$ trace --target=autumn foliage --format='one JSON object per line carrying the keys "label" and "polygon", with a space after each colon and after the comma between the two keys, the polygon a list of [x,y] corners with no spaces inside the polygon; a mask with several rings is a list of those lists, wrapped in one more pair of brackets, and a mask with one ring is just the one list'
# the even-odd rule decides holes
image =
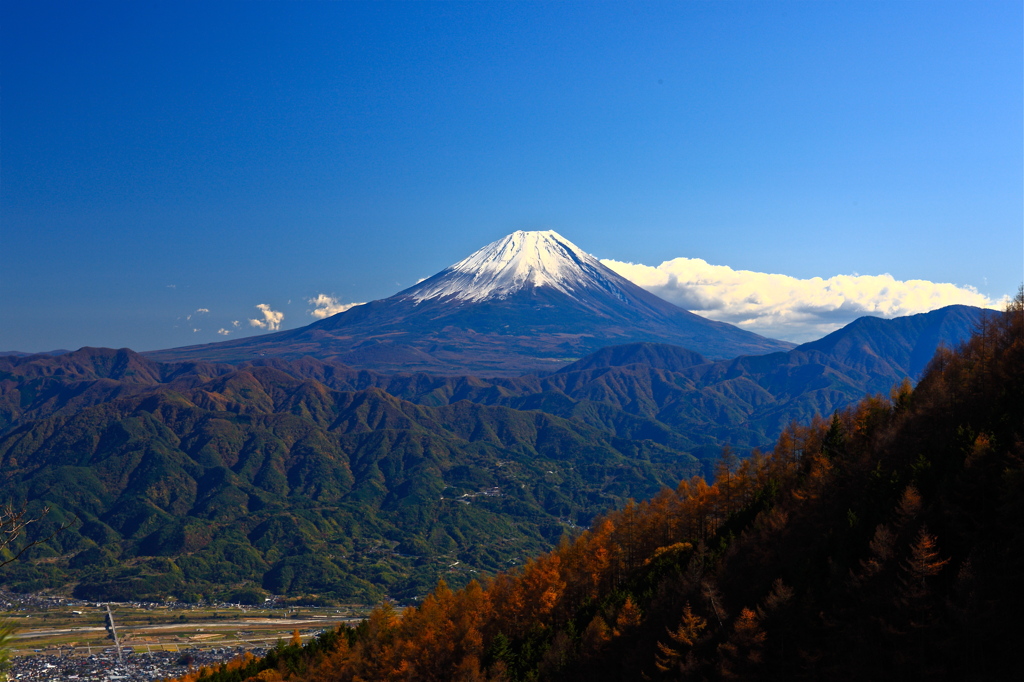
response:
{"label": "autumn foliage", "polygon": [[[357,629],[341,628],[302,671],[274,668],[284,679],[334,682],[382,680],[861,679],[1002,679],[1012,668],[1022,635],[1024,553],[1024,299],[1020,294],[1005,314],[989,317],[970,341],[956,350],[940,350],[916,388],[900,385],[887,397],[871,395],[847,411],[787,428],[771,451],[738,458],[729,449],[722,453],[713,484],[697,477],[595,520],[585,533],[512,573],[454,592],[443,583],[417,606],[398,611],[384,603]],[[206,676],[213,682],[240,682],[260,675],[229,677],[227,670]]]}

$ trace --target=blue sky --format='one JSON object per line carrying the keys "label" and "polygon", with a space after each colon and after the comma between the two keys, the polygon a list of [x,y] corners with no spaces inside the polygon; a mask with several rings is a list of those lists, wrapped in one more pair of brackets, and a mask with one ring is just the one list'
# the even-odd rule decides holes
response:
{"label": "blue sky", "polygon": [[1024,277],[1023,13],[1019,2],[363,3],[57,3],[4,1],[0,10],[0,350],[37,351],[93,345],[156,349],[260,332],[246,320],[262,318],[257,303],[283,313],[282,329],[312,322],[310,299],[324,293],[346,303],[386,297],[515,229],[554,229],[598,257],[654,267],[677,258],[803,280],[857,274],[969,286],[991,302],[1014,292]]}

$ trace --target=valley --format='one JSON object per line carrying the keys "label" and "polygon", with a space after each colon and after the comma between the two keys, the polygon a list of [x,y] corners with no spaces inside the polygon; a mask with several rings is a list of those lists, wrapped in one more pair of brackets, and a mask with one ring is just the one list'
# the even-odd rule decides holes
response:
{"label": "valley", "polygon": [[[213,648],[271,648],[277,640],[290,641],[296,628],[304,638],[341,623],[358,623],[369,613],[369,606],[352,605],[344,609],[306,606],[298,610],[266,610],[225,604],[207,607],[172,604],[111,603],[122,648],[138,652],[165,651],[183,651],[190,648],[205,650]],[[8,616],[9,622],[17,630],[11,651],[16,656],[42,653],[63,656],[90,656],[109,652],[114,645],[104,624],[106,611],[92,603],[68,602],[68,606],[82,613],[49,609],[44,613],[19,613]]]}
{"label": "valley", "polygon": [[[280,642],[295,642],[295,632],[303,642],[341,623],[355,623],[366,617],[369,608],[352,604],[341,607],[298,607],[270,602],[261,607],[226,603],[203,606],[174,603],[93,603],[62,598],[0,593],[0,605],[5,613],[5,624],[15,630],[9,650],[13,660],[12,679],[27,681],[52,679],[55,674],[68,679],[117,679],[111,675],[134,680],[150,680],[176,677],[201,666],[214,666],[243,655],[262,656]],[[107,606],[113,614],[120,652],[107,626]]]}

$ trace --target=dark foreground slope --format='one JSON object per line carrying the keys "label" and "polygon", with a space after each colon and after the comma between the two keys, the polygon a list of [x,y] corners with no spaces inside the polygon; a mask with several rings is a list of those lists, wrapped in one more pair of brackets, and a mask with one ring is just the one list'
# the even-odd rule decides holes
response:
{"label": "dark foreground slope", "polygon": [[[762,679],[797,680],[1014,679],[1018,676],[1024,565],[1024,297],[1021,293],[1005,315],[957,351],[940,350],[917,388],[895,390],[890,400],[871,397],[832,419],[786,430],[770,454],[737,464],[724,456],[713,487],[696,478],[641,505],[630,505],[596,522],[581,538],[482,588],[475,583],[454,594],[443,584],[419,606],[400,615],[385,604],[358,628],[331,635],[329,651],[290,652],[304,666],[282,667],[275,673],[291,680],[591,680]],[[203,678],[213,682],[241,682],[268,665],[257,662]]]}

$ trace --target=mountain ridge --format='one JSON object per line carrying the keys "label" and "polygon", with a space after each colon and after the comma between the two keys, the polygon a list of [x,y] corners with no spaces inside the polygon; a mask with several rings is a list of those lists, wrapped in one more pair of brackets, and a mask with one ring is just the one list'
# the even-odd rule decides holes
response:
{"label": "mountain ridge", "polygon": [[[852,366],[864,366],[872,356],[889,363],[896,361],[905,366],[908,375],[915,378],[922,372],[939,345],[951,346],[954,339],[965,339],[963,332],[979,322],[978,308],[962,305],[951,305],[929,312],[888,319],[869,316],[859,318],[848,325],[817,340],[800,345],[795,350],[822,350]],[[998,314],[991,310],[990,315]]]}
{"label": "mountain ridge", "polygon": [[[700,456],[711,457],[728,431],[736,447],[762,446],[773,439],[789,421],[830,413],[867,393],[886,393],[903,379],[914,379],[910,347],[920,348],[925,336],[919,330],[943,327],[944,333],[927,341],[929,354],[941,345],[954,346],[968,335],[985,311],[954,306],[914,317],[909,325],[903,318],[869,323],[886,331],[878,348],[865,347],[864,324],[854,323],[828,337],[830,343],[819,348],[810,343],[788,352],[713,362],[681,347],[643,343],[606,347],[551,374],[487,379],[472,375],[441,376],[425,373],[380,373],[307,357],[298,359],[260,358],[239,365],[197,362],[160,363],[125,349],[84,349],[62,357],[0,358],[0,428],[18,419],[43,417],[55,411],[67,411],[146,388],[145,384],[181,382],[186,387],[248,367],[269,367],[288,375],[317,381],[334,390],[363,390],[374,386],[405,400],[436,406],[461,400],[526,409],[539,409],[609,427],[615,422],[631,432],[640,429],[702,432],[711,444]],[[899,356],[886,360],[881,357],[895,347]],[[862,355],[851,354],[854,347],[861,349]],[[838,355],[830,355],[830,347],[839,349]]]}

